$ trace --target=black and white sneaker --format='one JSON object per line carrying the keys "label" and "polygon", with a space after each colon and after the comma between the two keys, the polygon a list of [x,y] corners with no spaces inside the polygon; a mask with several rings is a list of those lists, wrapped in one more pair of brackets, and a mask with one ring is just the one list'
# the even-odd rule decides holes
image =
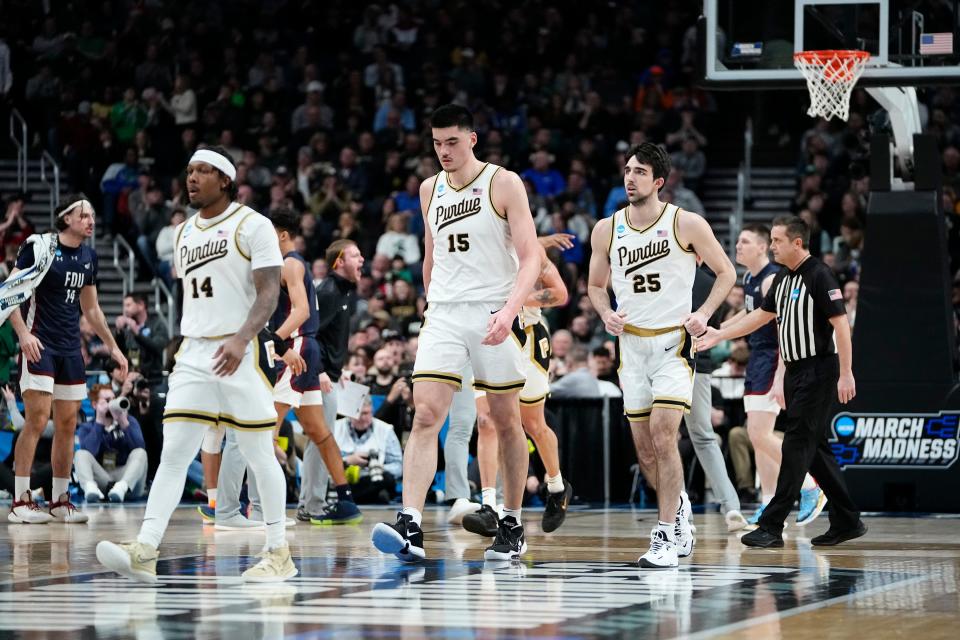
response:
{"label": "black and white sneaker", "polygon": [[463,516],[462,523],[463,528],[472,533],[486,537],[493,537],[498,535],[499,521],[498,515],[494,509],[488,505],[482,505],[480,509],[472,513],[467,514]]}
{"label": "black and white sneaker", "polygon": [[516,560],[527,551],[523,527],[511,515],[500,520],[495,540],[493,544],[484,551],[484,560]]}
{"label": "black and white sneaker", "polygon": [[563,523],[567,514],[567,508],[573,495],[572,485],[564,478],[563,483],[564,487],[563,491],[555,493],[547,492],[545,509],[543,514],[541,527],[543,532],[549,533],[558,529]]}
{"label": "black and white sneaker", "polygon": [[423,546],[423,535],[420,526],[414,523],[412,515],[398,513],[396,524],[378,523],[372,531],[372,544],[383,553],[393,554],[403,562],[416,562],[425,559],[425,552]]}
{"label": "black and white sneaker", "polygon": [[665,533],[655,526],[650,535],[651,542],[649,550],[642,556],[639,559],[638,563],[641,568],[662,569],[676,568],[679,564],[677,546],[673,541],[669,541]]}

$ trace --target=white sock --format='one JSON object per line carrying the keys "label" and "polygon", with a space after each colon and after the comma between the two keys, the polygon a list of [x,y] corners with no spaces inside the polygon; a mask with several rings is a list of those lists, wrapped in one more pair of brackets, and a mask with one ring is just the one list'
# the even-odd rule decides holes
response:
{"label": "white sock", "polygon": [[285,546],[285,514],[286,484],[284,474],[274,454],[272,435],[271,431],[247,432],[236,430],[234,434],[241,453],[256,480],[257,489],[260,497],[266,531],[265,551]]}
{"label": "white sock", "polygon": [[517,509],[515,510],[504,507],[503,510],[503,518],[513,517],[518,524],[521,524],[521,509]]}
{"label": "white sock", "polygon": [[564,491],[564,487],[562,475],[559,471],[556,476],[551,477],[546,475],[545,479],[549,493],[559,493]]}
{"label": "white sock", "polygon": [[422,513],[418,509],[411,507],[404,507],[400,513],[411,516],[413,520],[413,523],[420,527],[422,523]]}
{"label": "white sock", "polygon": [[773,497],[773,494],[762,494],[761,503],[762,505],[766,505],[769,504]]}
{"label": "white sock", "polygon": [[217,487],[207,489],[208,500],[208,504],[211,508],[215,508],[216,504],[217,496]]}
{"label": "white sock", "polygon": [[496,487],[486,487],[481,490],[482,498],[482,504],[489,506],[495,509],[496,507]]}
{"label": "white sock", "polygon": [[807,490],[815,488],[818,486],[814,478],[810,474],[806,474],[804,481],[801,488],[803,490]]}
{"label": "white sock", "polygon": [[61,478],[53,477],[52,482],[52,492],[51,501],[54,502],[59,501],[63,494],[67,494],[69,500],[69,478]]}
{"label": "white sock", "polygon": [[29,493],[30,489],[30,476],[15,476],[15,495],[14,500],[20,501],[24,493]]}
{"label": "white sock", "polygon": [[150,490],[142,525],[137,540],[154,548],[159,547],[170,517],[180,501],[186,478],[187,469],[199,450],[208,425],[186,422],[171,422],[163,426],[163,449],[160,463],[154,479],[154,485],[158,490]]}
{"label": "white sock", "polygon": [[658,529],[664,533],[668,541],[675,542],[675,523],[665,523],[661,521],[658,521]]}

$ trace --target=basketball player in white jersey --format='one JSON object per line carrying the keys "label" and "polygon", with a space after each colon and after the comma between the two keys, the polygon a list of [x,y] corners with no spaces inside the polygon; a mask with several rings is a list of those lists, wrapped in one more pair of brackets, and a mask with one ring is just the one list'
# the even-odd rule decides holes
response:
{"label": "basketball player in white jersey", "polygon": [[267,352],[259,336],[277,305],[283,260],[271,222],[255,211],[235,201],[236,169],[225,150],[216,147],[195,151],[187,168],[187,189],[191,207],[199,211],[176,229],[174,249],[175,271],[183,282],[184,297],[181,330],[184,337],[170,380],[165,409],[163,452],[137,540],[119,545],[104,540],[97,545],[97,559],[108,568],[136,581],[156,583],[157,548],[183,491],[187,467],[196,456],[209,425],[222,424],[233,430],[239,449],[257,480],[266,530],[266,542],[261,561],[243,573],[244,581],[279,582],[297,575],[285,538],[285,479],[274,454],[272,435],[276,418]]}
{"label": "basketball player in white jersey", "polygon": [[[550,391],[548,369],[551,355],[549,330],[542,317],[542,308],[566,305],[568,291],[558,271],[541,248],[541,271],[534,289],[522,307],[523,333],[517,336],[523,343],[526,382],[520,393],[520,411],[523,428],[534,442],[546,470],[547,499],[540,527],[545,532],[553,532],[562,525],[574,489],[561,475],[557,437],[546,421],[544,406]],[[488,411],[485,392],[477,391],[477,413],[484,417],[478,423],[477,457],[480,472],[482,504],[480,509],[463,517],[463,526],[467,530],[482,536],[495,536],[498,526],[495,495],[498,460],[496,431],[486,418]]]}
{"label": "basketball player in white jersey", "polygon": [[498,431],[506,505],[494,544],[485,551],[485,559],[510,561],[526,551],[520,512],[529,458],[520,418],[518,396],[525,383],[521,344],[512,333],[523,304],[532,291],[540,270],[539,248],[525,190],[519,176],[500,167],[479,161],[472,152],[477,140],[471,112],[457,105],[444,105],[431,114],[433,145],[444,171],[421,183],[420,196],[426,229],[423,275],[429,306],[421,333],[413,375],[415,413],[412,431],[404,455],[403,508],[394,524],[380,523],[372,530],[373,546],[406,562],[425,559],[421,526],[423,502],[436,471],[438,433],[450,407],[454,391],[462,387],[462,372],[468,362],[473,366],[475,388],[487,392],[492,419]]}
{"label": "basketball player in white jersey", "polygon": [[[659,524],[652,530],[650,550],[639,559],[640,567],[665,568],[678,566],[678,558],[692,554],[693,539],[689,521],[689,503],[681,504],[682,467],[677,444],[678,429],[683,414],[690,411],[693,387],[692,338],[704,333],[709,319],[735,283],[735,270],[704,218],[658,199],[658,193],[670,171],[669,155],[657,145],[645,143],[629,149],[624,179],[629,206],[597,224],[592,233],[592,250],[588,283],[589,297],[603,320],[607,331],[618,337],[621,385],[624,393],[624,409],[631,426],[638,458],[655,471],[653,479],[658,498]],[[691,312],[691,299],[698,254],[717,276],[708,298],[699,309]],[[618,309],[612,309],[607,284],[612,284]]]}

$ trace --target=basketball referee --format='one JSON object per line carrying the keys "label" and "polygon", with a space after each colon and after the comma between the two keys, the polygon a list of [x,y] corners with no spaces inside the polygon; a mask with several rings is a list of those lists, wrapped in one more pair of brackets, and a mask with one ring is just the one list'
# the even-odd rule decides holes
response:
{"label": "basketball referee", "polygon": [[777,321],[780,353],[786,367],[784,390],[786,405],[785,433],[782,446],[782,461],[775,495],[761,516],[757,529],[740,539],[745,545],[757,547],[782,547],[784,522],[800,492],[805,474],[809,471],[827,496],[830,506],[830,526],[827,532],[810,540],[816,547],[833,545],[865,535],[866,529],[852,500],[827,439],[829,417],[836,393],[841,403],[848,403],[855,395],[855,382],[852,371],[851,335],[841,290],[831,270],[808,252],[809,228],[799,217],[783,217],[775,220],[771,232],[771,247],[775,261],[785,267],[777,274],[760,307],[722,330],[710,328],[697,342],[697,350],[709,348],[721,341],[752,333],[775,317]]}

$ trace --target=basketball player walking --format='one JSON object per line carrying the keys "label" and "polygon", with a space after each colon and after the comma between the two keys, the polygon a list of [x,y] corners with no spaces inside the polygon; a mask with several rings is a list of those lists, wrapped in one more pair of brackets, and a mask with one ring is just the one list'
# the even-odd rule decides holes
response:
{"label": "basketball player walking", "polygon": [[532,291],[540,270],[539,249],[525,189],[517,174],[478,160],[472,151],[477,142],[472,113],[457,105],[444,105],[431,114],[433,145],[444,171],[421,184],[420,195],[426,229],[423,273],[429,306],[413,372],[415,417],[404,457],[403,508],[394,524],[380,523],[372,530],[373,546],[406,562],[425,559],[421,526],[423,504],[437,467],[437,436],[450,407],[454,391],[462,386],[462,372],[469,361],[473,368],[475,389],[487,391],[492,420],[497,427],[505,491],[505,509],[494,544],[485,551],[486,560],[510,560],[527,551],[520,513],[529,458],[519,413],[518,394],[525,384],[521,344],[511,332],[519,324],[520,309]]}
{"label": "basketball player walking", "polygon": [[[61,208],[56,217],[57,242],[53,262],[28,301],[10,315],[10,322],[18,337],[21,349],[20,364],[20,384],[25,406],[25,424],[15,446],[15,496],[8,519],[12,523],[42,524],[52,521],[67,523],[86,523],[89,517],[71,503],[68,487],[73,464],[75,431],[80,403],[86,396],[85,367],[81,351],[79,324],[81,312],[110,350],[111,356],[120,365],[122,377],[126,377],[128,364],[117,344],[99,305],[96,287],[98,260],[96,252],[84,242],[94,234],[95,212],[90,202],[79,196]],[[55,428],[51,456],[53,476],[51,501],[45,514],[33,500],[30,491],[30,476],[37,444],[51,414],[51,406]],[[34,252],[45,248],[33,243],[24,245],[11,276],[32,267],[38,259]]]}
{"label": "basketball player walking", "polygon": [[[750,350],[746,371],[743,402],[747,417],[747,431],[755,452],[756,464],[761,486],[761,505],[747,522],[756,526],[765,507],[774,496],[781,460],[781,440],[773,434],[777,417],[784,405],[783,391],[784,367],[780,359],[776,322],[772,320],[759,329],[749,334],[747,338]],[[746,308],[721,326],[725,328],[759,307],[780,267],[769,260],[770,230],[765,225],[756,224],[745,226],[739,235],[736,247],[736,262],[747,269],[743,279]],[[811,476],[807,473],[800,496],[800,510],[797,517],[797,524],[803,526],[814,520],[820,513],[826,503],[826,498]]]}
{"label": "basketball player walking", "polygon": [[264,514],[266,541],[261,561],[243,573],[244,581],[279,582],[297,575],[285,538],[285,480],[274,454],[272,435],[276,417],[273,401],[273,387],[265,373],[270,367],[259,336],[277,305],[283,260],[272,224],[260,214],[236,201],[236,168],[225,150],[215,147],[194,152],[187,169],[187,189],[191,207],[199,211],[177,229],[174,248],[176,273],[183,279],[184,300],[181,330],[184,337],[170,380],[165,412],[163,452],[137,541],[119,545],[104,540],[97,545],[97,558],[104,566],[133,580],[156,583],[157,549],[182,493],[187,467],[197,454],[208,425],[222,423],[233,430],[240,450],[256,478]]}
{"label": "basketball player walking", "polygon": [[[665,568],[678,566],[678,558],[692,554],[693,538],[689,521],[689,501],[681,501],[682,467],[677,442],[680,419],[690,411],[693,389],[692,338],[705,332],[708,319],[724,299],[736,280],[734,269],[705,219],[658,199],[658,193],[670,171],[670,159],[664,150],[655,144],[646,143],[630,148],[624,179],[629,206],[597,224],[592,233],[592,249],[588,285],[590,299],[610,333],[618,338],[624,406],[642,467],[648,468],[655,479],[660,523],[652,530],[650,550],[638,560],[642,567]],[[691,312],[697,255],[714,271],[717,279],[701,308]],[[607,283],[612,283],[618,309],[611,308]]]}
{"label": "basketball player walking", "polygon": [[[547,499],[541,523],[543,532],[553,532],[562,525],[574,488],[561,476],[557,436],[546,422],[544,405],[550,389],[548,371],[551,354],[549,331],[542,317],[542,309],[566,304],[568,297],[567,289],[557,269],[541,247],[540,254],[541,270],[533,291],[522,307],[523,333],[518,336],[523,345],[526,381],[519,394],[521,422],[525,431],[534,441],[546,471]],[[496,535],[498,524],[495,499],[498,462],[496,430],[485,418],[478,425],[477,451],[483,501],[480,509],[463,517],[464,529],[487,537]],[[477,397],[478,413],[488,416],[486,397]]]}

